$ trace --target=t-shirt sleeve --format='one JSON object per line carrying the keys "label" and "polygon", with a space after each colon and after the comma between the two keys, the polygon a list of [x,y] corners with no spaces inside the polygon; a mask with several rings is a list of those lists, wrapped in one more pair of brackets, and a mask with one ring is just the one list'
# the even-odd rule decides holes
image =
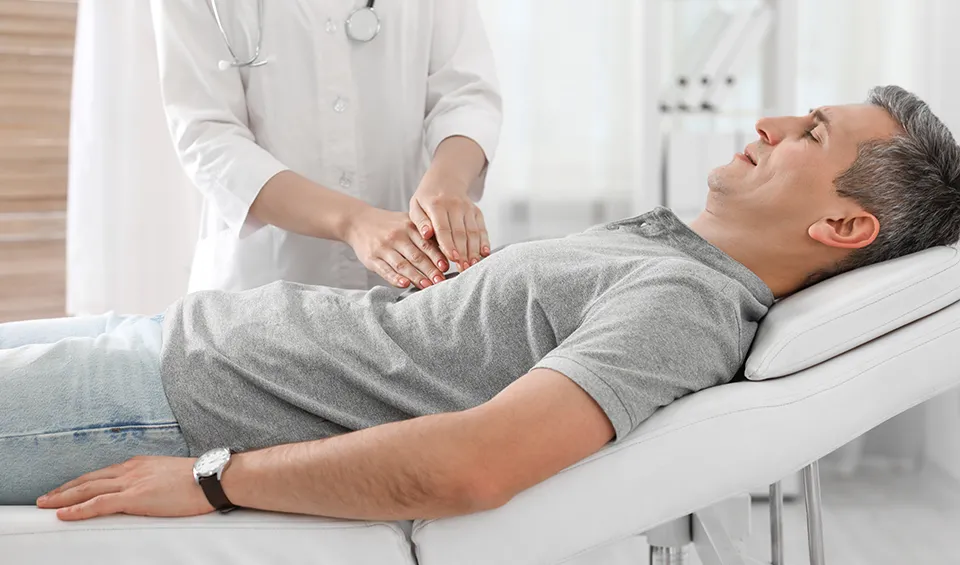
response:
{"label": "t-shirt sleeve", "polygon": [[619,441],[658,409],[683,396],[714,385],[730,382],[742,361],[740,346],[740,326],[737,303],[723,287],[690,275],[625,282],[601,295],[588,309],[580,325],[534,367],[559,371],[582,387],[603,409],[616,431],[615,441]]}

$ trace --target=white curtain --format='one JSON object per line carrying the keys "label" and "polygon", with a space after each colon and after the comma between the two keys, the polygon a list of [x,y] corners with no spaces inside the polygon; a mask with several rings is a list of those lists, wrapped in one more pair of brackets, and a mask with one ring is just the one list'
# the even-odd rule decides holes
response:
{"label": "white curtain", "polygon": [[145,0],[79,0],[71,115],[67,254],[68,260],[67,311],[74,315],[110,312],[151,315],[159,312],[186,291],[189,269],[199,221],[199,198],[177,162],[166,127],[159,90],[157,63],[149,5]]}

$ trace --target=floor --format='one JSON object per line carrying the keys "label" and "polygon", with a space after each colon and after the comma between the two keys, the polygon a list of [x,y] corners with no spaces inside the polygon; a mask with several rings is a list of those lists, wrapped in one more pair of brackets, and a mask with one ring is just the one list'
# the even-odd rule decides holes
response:
{"label": "floor", "polygon": [[[960,485],[934,468],[916,472],[862,468],[851,478],[844,478],[826,467],[822,472],[824,535],[827,563],[843,565],[918,565],[923,564],[960,565]],[[802,499],[785,507],[785,565],[809,564],[806,542],[805,515]],[[770,551],[768,510],[766,504],[754,504],[753,534],[747,543],[750,556],[769,560]]]}
{"label": "floor", "polygon": [[[960,565],[960,483],[933,469],[914,471],[862,468],[851,478],[845,478],[825,465],[821,470],[824,511],[823,515],[826,559],[827,565]],[[804,503],[800,498],[785,505],[785,565],[808,565]],[[766,563],[770,561],[769,512],[765,501],[753,503],[752,536],[744,542],[748,556]],[[599,565],[647,565],[648,548],[641,538],[634,538],[603,556],[576,561],[576,565],[595,563]],[[688,565],[703,565],[692,550],[688,558]]]}

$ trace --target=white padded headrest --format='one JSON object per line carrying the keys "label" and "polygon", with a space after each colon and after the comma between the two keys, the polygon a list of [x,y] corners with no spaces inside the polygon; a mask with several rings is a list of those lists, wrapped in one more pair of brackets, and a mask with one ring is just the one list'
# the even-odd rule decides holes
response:
{"label": "white padded headrest", "polygon": [[761,380],[789,375],[828,360],[878,337],[935,312],[960,300],[960,252],[954,247],[940,246],[906,256],[854,270],[814,285],[776,303],[761,322],[745,366],[745,377],[751,380]]}

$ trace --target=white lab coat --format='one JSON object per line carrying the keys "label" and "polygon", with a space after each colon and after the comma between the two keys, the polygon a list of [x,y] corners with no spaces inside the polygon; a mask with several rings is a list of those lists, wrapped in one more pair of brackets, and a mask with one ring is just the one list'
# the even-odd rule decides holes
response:
{"label": "white lab coat", "polygon": [[[280,280],[361,289],[386,282],[366,270],[346,244],[307,237],[259,223],[247,212],[263,185],[278,172],[289,169],[330,189],[339,190],[384,210],[404,211],[439,143],[447,137],[460,134],[476,141],[492,161],[498,140],[502,118],[501,101],[492,56],[475,0],[380,0],[374,5],[382,21],[381,33],[370,43],[356,43],[344,34],[344,20],[363,0],[265,0],[261,56],[271,62],[261,67],[218,70],[220,60],[232,60],[207,2],[200,0],[152,0],[163,96],[169,124],[183,167],[205,198],[200,236],[191,273],[190,290],[212,289],[243,290]],[[257,0],[219,0],[220,15],[236,56],[243,61],[252,55],[257,39]],[[480,178],[471,196],[479,198],[483,186]]]}

